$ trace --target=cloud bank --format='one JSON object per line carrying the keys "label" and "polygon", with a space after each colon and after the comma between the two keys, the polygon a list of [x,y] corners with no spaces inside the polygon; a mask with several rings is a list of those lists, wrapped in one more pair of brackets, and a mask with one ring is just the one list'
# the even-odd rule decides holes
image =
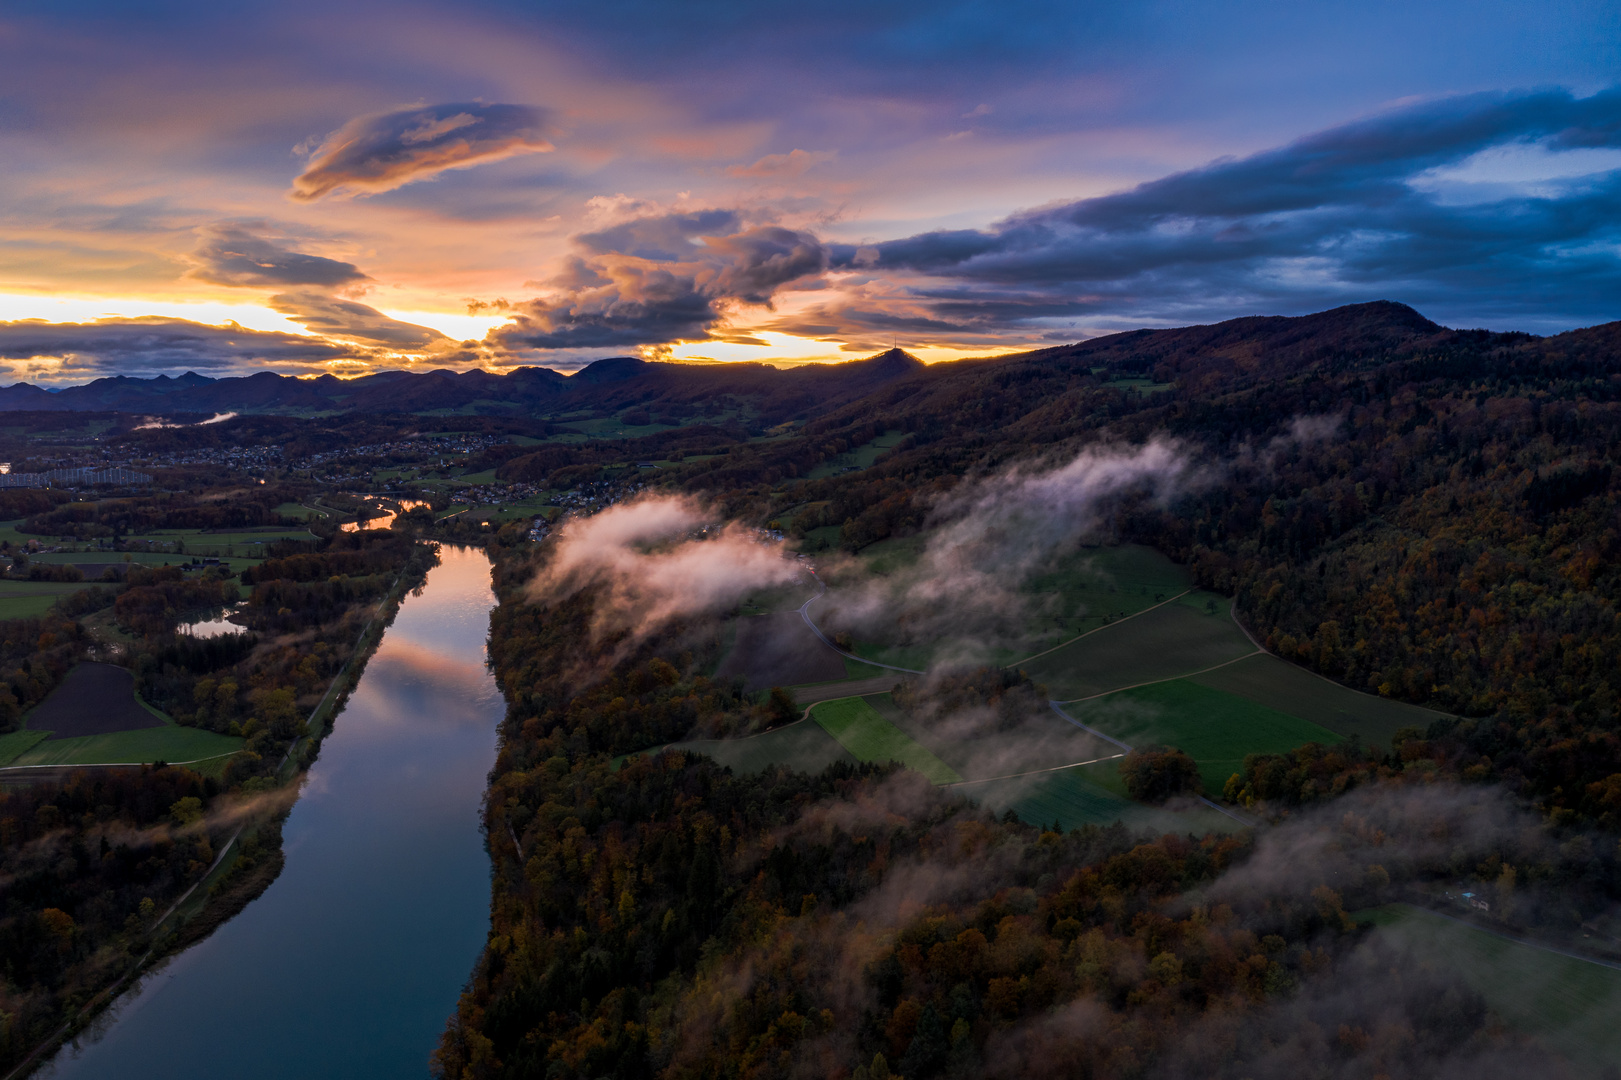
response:
{"label": "cloud bank", "polygon": [[351,285],[370,279],[353,264],[291,250],[280,240],[264,235],[268,227],[263,223],[220,222],[201,228],[199,245],[190,254],[195,266],[189,275],[202,281],[234,287],[261,286],[311,286],[329,288]]}
{"label": "cloud bank", "polygon": [[1386,295],[1445,314],[1460,310],[1564,321],[1615,319],[1621,278],[1621,156],[1589,152],[1621,150],[1621,89],[1581,98],[1562,91],[1474,94],[1407,106],[1240,159],[1223,159],[1122,192],[1016,214],[986,229],[937,231],[865,245],[834,245],[830,266],[866,278],[897,276],[908,283],[910,305],[864,305],[858,297],[822,310],[820,320],[943,335],[1037,329],[1076,318],[1170,322],[1262,312],[1298,312]]}
{"label": "cloud bank", "polygon": [[180,319],[149,317],[102,319],[84,323],[49,323],[38,320],[0,322],[0,359],[17,362],[30,377],[63,378],[158,373],[180,370],[234,374],[242,369],[274,366],[282,370],[321,369],[330,361],[360,359],[362,354],[344,344],[292,334],[249,330],[238,325],[212,326]]}
{"label": "cloud bank", "polygon": [[754,534],[735,524],[707,529],[711,516],[695,500],[675,497],[654,497],[613,506],[592,517],[573,520],[564,527],[552,559],[529,586],[530,597],[555,601],[587,588],[599,588],[593,631],[600,637],[627,632],[634,640],[679,616],[728,608],[756,589],[800,580],[803,572],[795,562],[785,557],[780,545],[762,543]]}
{"label": "cloud bank", "polygon": [[506,104],[452,103],[390,111],[356,118],[330,135],[315,149],[305,170],[294,180],[288,196],[298,202],[309,202],[336,195],[362,195],[386,192],[450,169],[463,169],[527,153],[549,152],[555,148],[547,141],[544,111],[530,106]]}
{"label": "cloud bank", "polygon": [[771,224],[750,223],[741,212],[727,208],[646,214],[572,238],[578,252],[567,259],[563,272],[547,283],[548,294],[521,307],[514,322],[490,335],[504,347],[550,349],[660,344],[725,336],[718,327],[740,305],[769,306],[780,288],[821,273],[827,264],[826,248],[814,235]]}

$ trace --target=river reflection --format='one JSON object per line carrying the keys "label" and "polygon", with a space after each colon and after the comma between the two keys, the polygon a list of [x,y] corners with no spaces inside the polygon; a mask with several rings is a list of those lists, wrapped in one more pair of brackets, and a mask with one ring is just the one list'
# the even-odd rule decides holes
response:
{"label": "river reflection", "polygon": [[[339,526],[340,531],[353,532],[358,531],[391,528],[398,513],[384,509],[380,511],[377,516],[361,521],[345,523]],[[430,507],[430,503],[424,500],[400,499],[391,501],[399,504],[401,513],[409,511],[417,507]]]}
{"label": "river reflection", "polygon": [[332,731],[284,828],[286,866],[274,885],[225,926],[154,973],[41,1074],[68,1080],[158,1080],[426,1076],[428,1059],[487,933],[489,868],[478,826],[478,810],[504,705],[484,662],[491,595],[488,560],[480,550],[445,547],[421,594],[407,598]]}

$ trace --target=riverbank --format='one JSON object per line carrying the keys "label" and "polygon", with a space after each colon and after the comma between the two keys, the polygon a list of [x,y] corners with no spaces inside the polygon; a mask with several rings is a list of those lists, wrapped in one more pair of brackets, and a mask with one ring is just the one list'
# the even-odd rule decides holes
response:
{"label": "riverbank", "polygon": [[144,931],[145,951],[81,1005],[50,1037],[36,1045],[2,1080],[22,1080],[96,1020],[132,983],[180,952],[201,941],[256,899],[275,881],[286,861],[281,849],[282,825],[301,794],[290,789],[317,756],[321,745],[399,610],[405,595],[423,584],[437,557],[426,565],[416,569],[416,561],[402,569],[360,632],[348,660],[333,677],[322,698],[305,721],[305,731],[291,742],[276,771],[245,786],[264,809],[239,821],[223,839],[208,869]]}
{"label": "riverbank", "polygon": [[[360,662],[327,703],[329,715],[342,707],[342,722],[320,724],[320,745],[290,813],[274,822],[284,833],[285,864],[277,875],[262,865],[272,845],[250,846],[245,835],[235,869],[223,858],[216,882],[205,886],[170,921],[182,937],[199,939],[143,972],[138,991],[125,992],[58,1055],[52,1065],[55,1080],[201,1080],[219,1075],[222,1059],[241,1080],[291,1080],[328,1075],[420,1075],[489,926],[486,858],[478,813],[504,707],[483,658],[493,594],[484,553],[447,547],[420,593],[404,582],[396,594],[399,613],[379,609]],[[258,892],[244,910],[212,928],[224,905]],[[297,1032],[293,1038],[267,1038],[277,1030]],[[249,853],[259,866],[239,869]]]}

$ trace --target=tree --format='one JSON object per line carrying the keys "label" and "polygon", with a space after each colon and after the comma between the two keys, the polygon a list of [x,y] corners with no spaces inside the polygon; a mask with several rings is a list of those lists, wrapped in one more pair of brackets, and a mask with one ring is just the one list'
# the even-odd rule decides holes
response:
{"label": "tree", "polygon": [[1180,794],[1200,794],[1203,790],[1196,764],[1187,754],[1173,747],[1151,747],[1132,751],[1123,759],[1119,767],[1130,797],[1143,801],[1159,803]]}

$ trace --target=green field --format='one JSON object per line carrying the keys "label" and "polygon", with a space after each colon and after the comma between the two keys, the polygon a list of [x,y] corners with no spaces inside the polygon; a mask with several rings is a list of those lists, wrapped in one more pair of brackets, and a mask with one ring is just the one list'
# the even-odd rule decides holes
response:
{"label": "green field", "polygon": [[23,730],[0,735],[0,766],[10,765],[13,761],[38,743],[48,738],[50,733]]}
{"label": "green field", "polygon": [[921,725],[898,708],[887,691],[867,694],[861,699],[875,712],[913,740],[919,742],[966,779],[977,780],[1054,768],[1117,754],[1118,748],[1092,735],[1049,710],[1028,718],[1015,732],[946,731]]}
{"label": "green field", "polygon": [[1051,629],[1066,637],[1101,627],[1106,616],[1112,620],[1133,615],[1194,587],[1188,571],[1156,550],[1138,544],[1109,547],[1083,548],[1056,570],[1033,578],[1022,591],[1035,596],[1054,596],[1058,598],[1051,611],[1036,619],[1038,623],[1051,623]]}
{"label": "green field", "polygon": [[237,752],[243,748],[244,739],[191,728],[167,725],[160,727],[41,742],[14,759],[10,764],[16,766],[78,764],[134,764],[162,760],[174,763],[198,760]]}
{"label": "green field", "polygon": [[1274,656],[1264,654],[1251,657],[1198,676],[1190,680],[1208,687],[1239,695],[1279,711],[1297,716],[1344,736],[1359,735],[1369,745],[1388,745],[1392,735],[1403,727],[1415,726],[1424,729],[1445,714],[1424,708],[1363,693],[1332,682]]}
{"label": "green field", "polygon": [[91,586],[96,582],[70,583],[15,581],[0,581],[0,619],[39,617],[49,611],[59,597],[80,591]]}
{"label": "green field", "polygon": [[1052,698],[1065,701],[1085,698],[1144,683],[1186,676],[1258,651],[1230,617],[1230,600],[1197,591],[1127,620],[1115,623],[1020,665],[1035,681],[1046,684]]}
{"label": "green field", "polygon": [[815,705],[811,711],[812,719],[837,740],[858,760],[869,762],[897,761],[922,773],[937,784],[961,781],[961,775],[892,723],[861,698],[846,698]]}
{"label": "green field", "polygon": [[274,508],[274,513],[281,517],[302,520],[310,520],[328,516],[324,511],[316,510],[295,501],[281,504]]}
{"label": "green field", "polygon": [[[1055,568],[1031,579],[1019,591],[1027,600],[1027,616],[1019,639],[991,648],[985,659],[1000,665],[1019,665],[1081,635],[1152,607],[1193,588],[1187,571],[1153,549],[1138,545],[1081,548]],[[859,557],[865,572],[884,577],[903,573],[916,563],[926,548],[927,535],[884,540],[863,549]],[[880,639],[856,640],[854,652],[876,661],[916,670],[926,670],[949,642],[921,642],[903,645]],[[1218,613],[1226,613],[1226,599],[1197,593],[1199,609],[1214,601]],[[972,625],[965,627],[965,636],[972,637]]]}
{"label": "green field", "polygon": [[1485,999],[1491,1009],[1509,1025],[1543,1040],[1548,1046],[1597,1071],[1621,1061],[1621,971],[1514,942],[1409,905],[1390,905],[1356,914],[1379,925],[1380,932],[1441,968],[1455,972]]}
{"label": "green field", "polygon": [[851,469],[869,469],[883,453],[893,448],[905,438],[905,433],[900,431],[888,431],[868,442],[820,463],[806,474],[807,479],[821,479]]}
{"label": "green field", "polygon": [[[637,438],[674,429],[675,425],[652,423],[645,425],[626,425],[616,417],[603,417],[603,418],[569,421],[558,424],[557,426],[571,429],[580,436],[588,438]],[[708,422],[716,422],[717,418],[703,418]],[[552,440],[556,441],[557,437],[553,435]]]}
{"label": "green field", "polygon": [[[124,552],[105,550],[92,550],[53,553],[30,556],[30,562],[54,564],[103,564],[124,562],[127,554],[130,562],[146,566],[182,565],[188,563],[193,555],[206,556],[207,552],[193,551],[189,542],[184,555],[170,552]],[[260,558],[238,557],[221,557],[221,563],[235,573],[245,568],[256,566],[264,560]]]}
{"label": "green field", "polygon": [[1236,821],[1205,807],[1174,811],[1140,804],[1096,782],[1099,769],[1115,770],[1118,763],[1110,761],[1089,769],[1071,769],[1030,777],[965,784],[951,789],[998,814],[1010,809],[1029,825],[1044,826],[1059,823],[1067,830],[1083,825],[1109,825],[1121,820],[1128,828],[1177,833],[1231,832],[1240,826]]}
{"label": "green field", "polygon": [[1065,706],[1066,712],[1077,720],[1133,746],[1164,745],[1177,746],[1196,761],[1208,794],[1219,795],[1227,779],[1241,768],[1244,756],[1251,753],[1280,753],[1312,741],[1328,745],[1341,740],[1335,732],[1244,698],[1183,679],[1123,691]]}

